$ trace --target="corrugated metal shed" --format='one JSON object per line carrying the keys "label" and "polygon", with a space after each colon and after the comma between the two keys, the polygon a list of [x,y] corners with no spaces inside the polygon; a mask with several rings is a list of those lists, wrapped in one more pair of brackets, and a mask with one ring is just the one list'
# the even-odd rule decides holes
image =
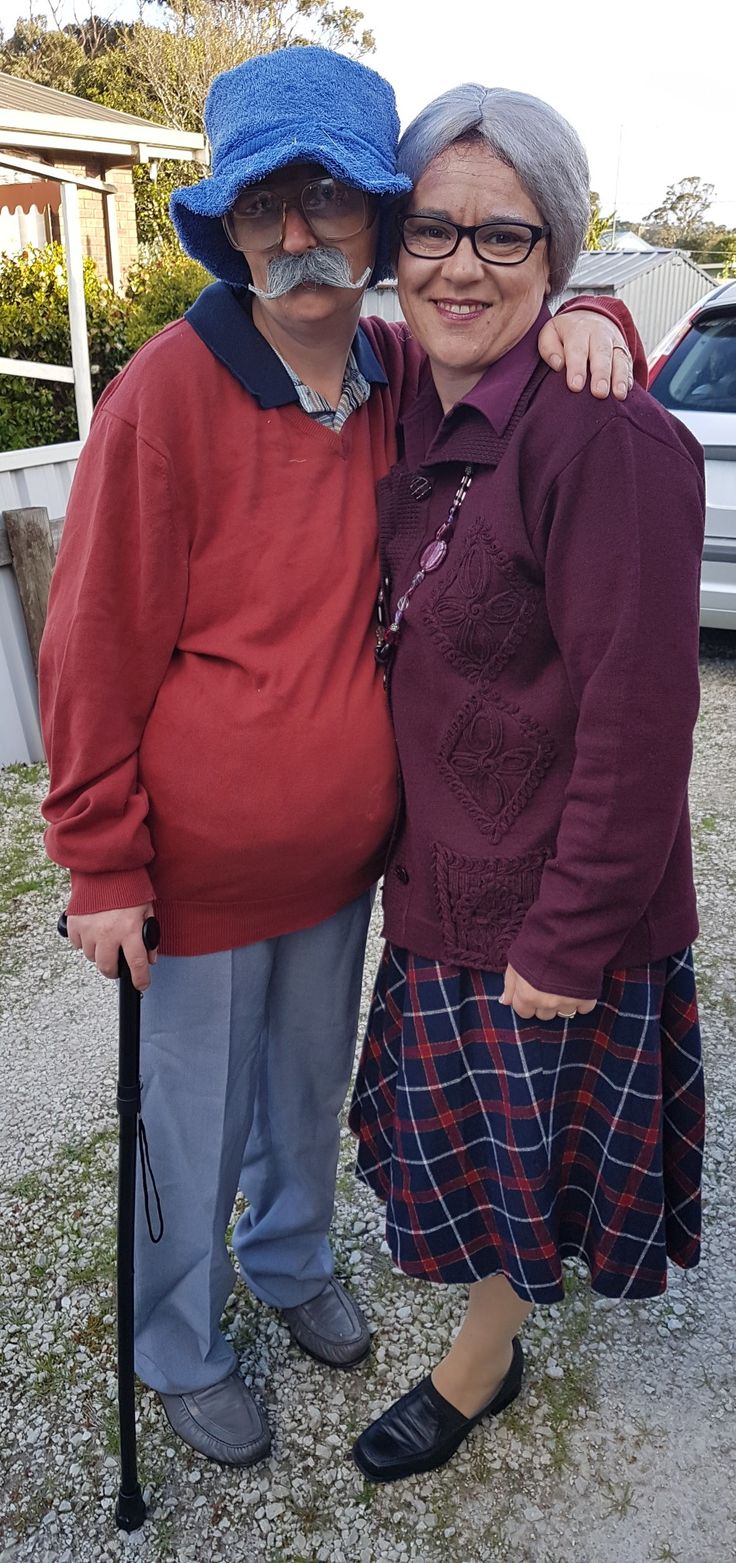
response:
{"label": "corrugated metal shed", "polygon": [[580,294],[599,294],[621,299],[631,311],[647,352],[651,351],[683,314],[713,287],[713,278],[680,251],[659,249],[646,252],[635,251],[585,252],[580,256],[570,283],[562,295],[560,303]]}
{"label": "corrugated metal shed", "polygon": [[587,251],[580,255],[567,291],[574,292],[588,292],[595,291],[608,292],[629,282],[647,270],[657,269],[675,256],[681,261],[680,253],[672,250],[624,251],[617,250]]}

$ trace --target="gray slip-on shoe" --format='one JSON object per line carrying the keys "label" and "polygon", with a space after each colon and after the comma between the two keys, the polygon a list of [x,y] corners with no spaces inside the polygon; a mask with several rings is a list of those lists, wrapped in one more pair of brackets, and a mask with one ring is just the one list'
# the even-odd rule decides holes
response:
{"label": "gray slip-on shoe", "polygon": [[281,1310],[294,1341],[311,1356],[333,1367],[350,1368],[363,1361],[370,1351],[370,1333],[365,1319],[357,1305],[338,1281],[333,1278],[316,1297],[298,1306]]}
{"label": "gray slip-on shoe", "polygon": [[250,1394],[236,1369],[225,1379],[203,1390],[182,1394],[158,1394],[173,1431],[187,1444],[210,1459],[222,1464],[241,1466],[253,1465],[268,1454],[271,1442],[270,1430],[263,1414]]}

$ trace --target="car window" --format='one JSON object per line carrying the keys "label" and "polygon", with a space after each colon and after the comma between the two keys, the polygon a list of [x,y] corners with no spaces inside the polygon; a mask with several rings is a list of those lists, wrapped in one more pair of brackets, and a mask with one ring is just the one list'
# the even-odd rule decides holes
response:
{"label": "car window", "polygon": [[651,386],[651,394],[665,406],[675,411],[681,410],[736,413],[736,316],[724,314],[693,325]]}

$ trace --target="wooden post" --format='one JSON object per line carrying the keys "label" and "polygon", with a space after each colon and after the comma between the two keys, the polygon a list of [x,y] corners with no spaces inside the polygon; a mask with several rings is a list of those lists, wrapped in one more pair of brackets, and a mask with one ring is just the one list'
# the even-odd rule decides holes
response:
{"label": "wooden post", "polygon": [[45,622],[49,590],[55,559],[55,552],[48,512],[45,508],[25,508],[4,512],[7,537],[29,641],[34,667],[37,671],[39,649]]}
{"label": "wooden post", "polygon": [[105,217],[106,243],[108,256],[109,278],[116,293],[121,294],[123,289],[120,254],[119,236],[115,195],[112,191],[103,196],[103,206]]}

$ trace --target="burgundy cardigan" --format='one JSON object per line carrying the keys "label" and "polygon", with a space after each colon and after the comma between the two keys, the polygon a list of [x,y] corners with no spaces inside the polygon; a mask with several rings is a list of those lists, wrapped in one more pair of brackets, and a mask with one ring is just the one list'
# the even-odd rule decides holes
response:
{"label": "burgundy cardigan", "polygon": [[445,518],[465,463],[474,473],[442,566],[424,580],[409,605],[388,679],[405,800],[392,839],[384,886],[385,937],[417,954],[454,964],[502,971],[508,962],[536,988],[582,998],[597,998],[606,967],[644,964],[687,946],[698,932],[686,794],[698,700],[699,569],[704,527],[703,455],[695,438],[637,387],[625,403],[570,392],[536,355],[539,322],[445,418],[427,367],[416,403],[403,421],[403,458],[379,486],[382,571],[391,611],[417,569],[419,554]]}

